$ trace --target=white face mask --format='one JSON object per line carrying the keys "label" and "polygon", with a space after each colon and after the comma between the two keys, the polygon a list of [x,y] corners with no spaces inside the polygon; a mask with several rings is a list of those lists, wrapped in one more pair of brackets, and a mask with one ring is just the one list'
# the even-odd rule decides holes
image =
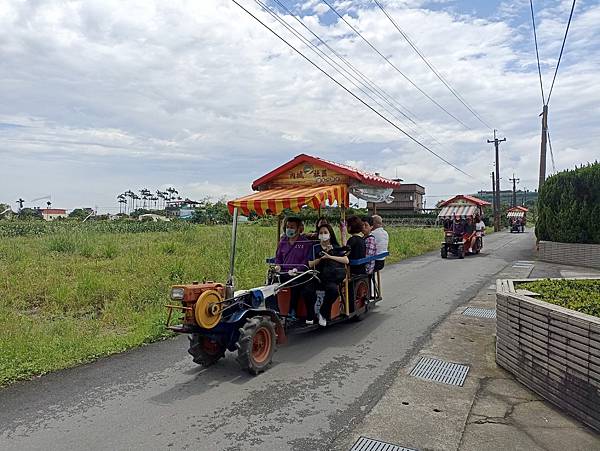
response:
{"label": "white face mask", "polygon": [[322,233],[324,234],[319,234],[319,240],[322,242],[328,241],[330,238],[330,234],[328,233]]}

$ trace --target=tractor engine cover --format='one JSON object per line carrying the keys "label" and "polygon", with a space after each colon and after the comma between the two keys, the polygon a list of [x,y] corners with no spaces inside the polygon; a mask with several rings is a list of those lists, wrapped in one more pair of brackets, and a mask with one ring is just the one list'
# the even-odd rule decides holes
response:
{"label": "tractor engine cover", "polygon": [[191,309],[186,310],[183,322],[184,325],[193,326],[197,325],[195,314],[195,305],[200,296],[204,293],[210,291],[214,291],[218,293],[222,299],[224,299],[225,293],[225,287],[222,283],[208,282],[204,282],[202,283],[195,283],[183,285],[175,285],[171,288],[183,288],[184,295],[182,301],[184,307],[190,307]]}

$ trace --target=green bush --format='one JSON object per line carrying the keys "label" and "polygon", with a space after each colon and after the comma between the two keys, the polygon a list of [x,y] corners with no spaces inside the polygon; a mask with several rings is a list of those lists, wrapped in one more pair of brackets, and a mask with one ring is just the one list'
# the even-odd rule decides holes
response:
{"label": "green bush", "polygon": [[541,295],[540,299],[544,301],[586,314],[600,317],[600,280],[575,280],[571,279],[557,280],[552,280],[548,279],[518,284],[518,288],[526,289]]}
{"label": "green bush", "polygon": [[538,204],[538,215],[536,227],[536,236],[541,240],[569,243],[595,243],[600,244],[600,162],[562,172],[550,177],[546,180],[539,193]]}

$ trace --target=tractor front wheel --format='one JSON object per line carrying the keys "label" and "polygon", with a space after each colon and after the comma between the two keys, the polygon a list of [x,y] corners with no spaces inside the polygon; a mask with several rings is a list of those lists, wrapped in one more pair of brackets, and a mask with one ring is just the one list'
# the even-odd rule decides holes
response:
{"label": "tractor front wheel", "polygon": [[190,345],[188,352],[193,357],[193,361],[198,364],[206,367],[214,364],[220,359],[224,357],[225,351],[225,347],[217,342],[199,334],[193,334],[189,337]]}
{"label": "tractor front wheel", "polygon": [[237,344],[238,351],[237,356],[237,360],[241,367],[254,375],[256,375],[265,370],[271,362],[276,346],[276,339],[275,326],[272,320],[265,316],[257,316],[247,319],[244,325],[239,329],[240,335]]}

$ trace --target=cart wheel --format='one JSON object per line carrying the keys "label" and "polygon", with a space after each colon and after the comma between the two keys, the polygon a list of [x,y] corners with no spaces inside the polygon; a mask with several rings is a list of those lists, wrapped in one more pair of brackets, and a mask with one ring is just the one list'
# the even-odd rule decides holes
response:
{"label": "cart wheel", "polygon": [[457,250],[459,259],[463,259],[465,255],[464,251],[464,247],[463,245],[459,245]]}
{"label": "cart wheel", "polygon": [[448,251],[445,245],[441,249],[441,258],[446,259],[448,254]]}
{"label": "cart wheel", "polygon": [[205,336],[201,336],[200,334],[193,334],[189,337],[190,345],[188,353],[193,356],[194,363],[205,366],[209,366],[214,364],[220,359],[224,357],[225,347],[217,342],[216,342]]}
{"label": "cart wheel", "polygon": [[272,357],[276,347],[276,338],[275,327],[271,319],[265,316],[257,316],[247,319],[243,327],[239,328],[240,336],[237,343],[238,351],[237,360],[241,367],[254,375],[256,375],[265,370],[272,361]]}
{"label": "cart wheel", "polygon": [[365,311],[352,317],[352,320],[357,321],[361,321],[365,317],[368,310],[367,300],[369,296],[369,283],[368,279],[362,279],[355,282],[354,293],[354,301],[355,305],[354,310],[356,312],[360,309],[365,308]]}

